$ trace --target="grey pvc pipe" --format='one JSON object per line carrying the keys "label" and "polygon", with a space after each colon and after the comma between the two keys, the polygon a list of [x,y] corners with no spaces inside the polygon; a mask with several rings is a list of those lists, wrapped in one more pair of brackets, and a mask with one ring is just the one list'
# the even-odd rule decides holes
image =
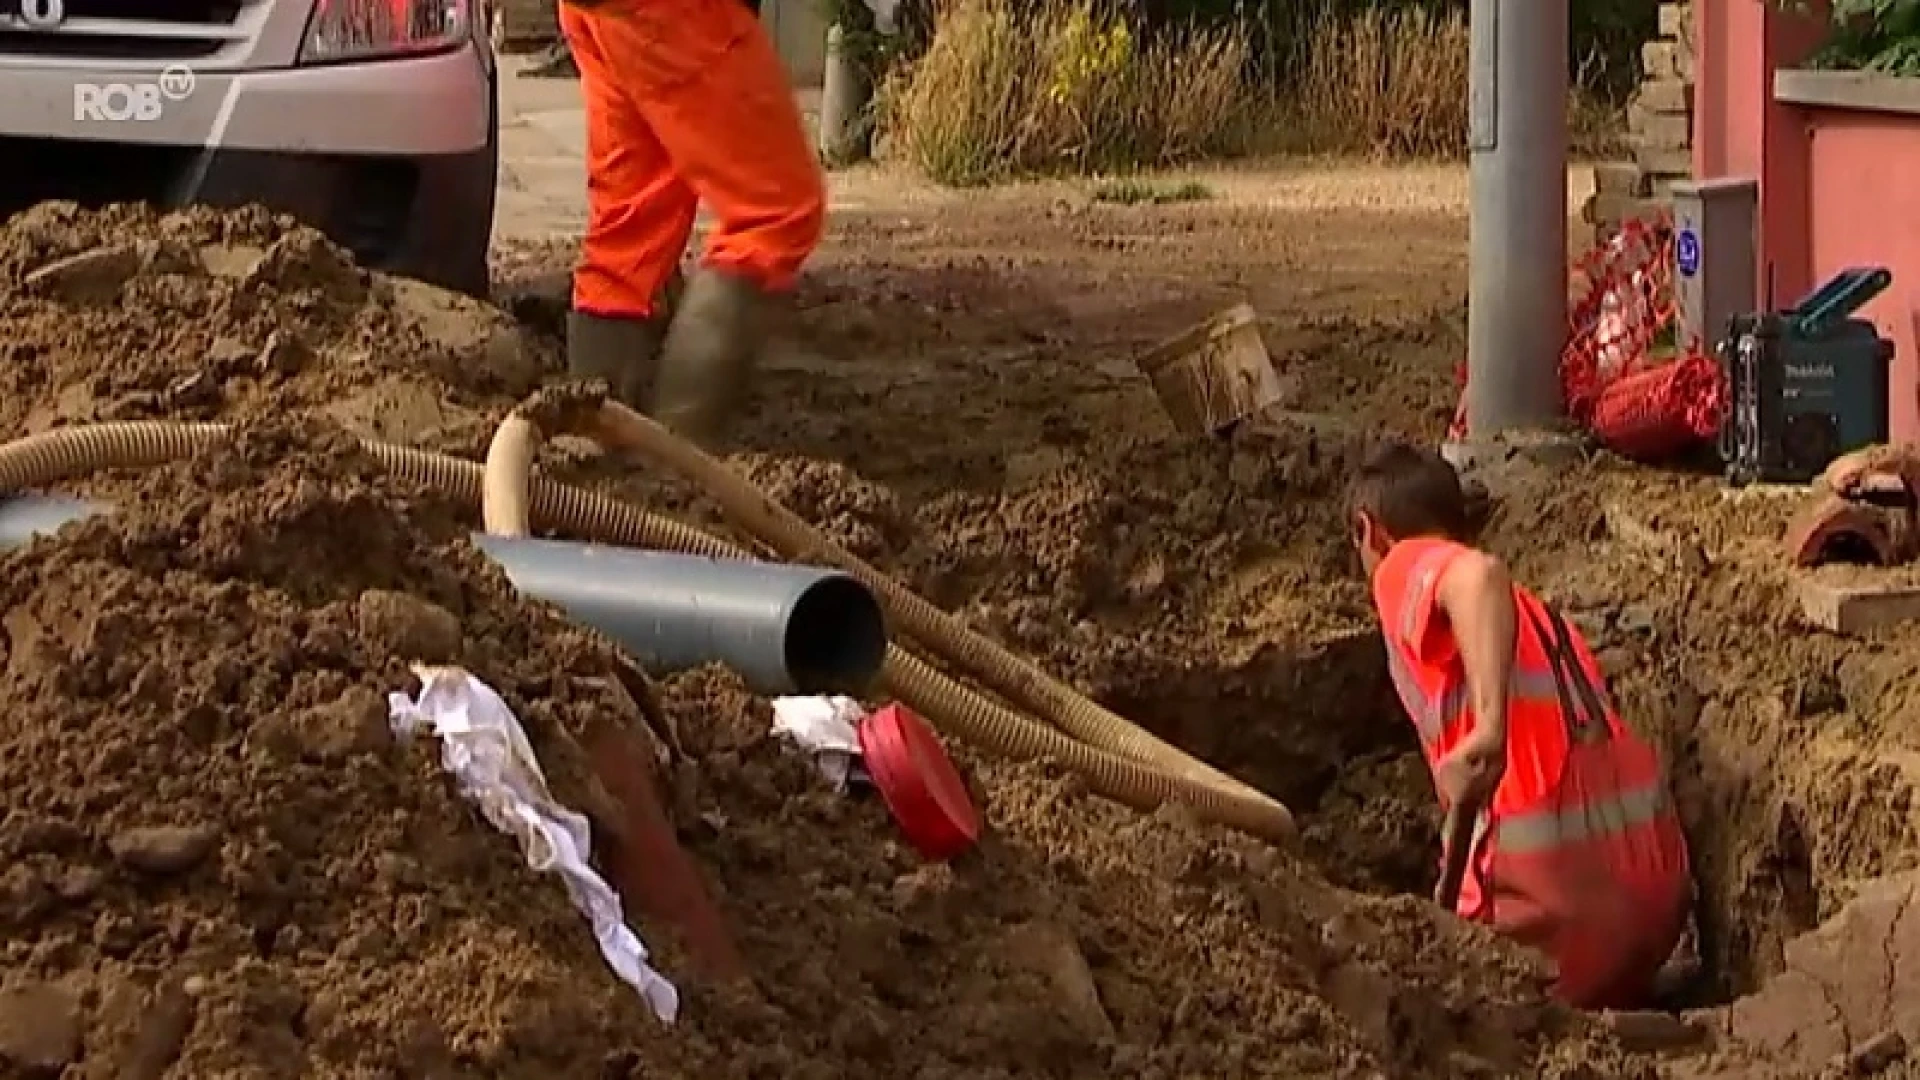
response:
{"label": "grey pvc pipe", "polygon": [[[717,662],[737,671],[752,689],[762,694],[860,692],[880,673],[888,643],[882,609],[866,585],[839,571],[600,546],[545,539],[473,535],[475,545],[501,566],[519,591],[555,604],[578,622],[597,629],[631,651],[651,672],[666,673]],[[108,506],[65,497],[30,495],[0,500],[0,550],[14,548],[73,522],[111,510]]]}
{"label": "grey pvc pipe", "polygon": [[862,690],[879,673],[888,645],[881,608],[867,587],[838,571],[522,537],[474,535],[476,546],[499,563],[519,590],[557,604],[573,618],[602,631],[634,652],[649,668],[666,672],[714,662],[726,663],[761,693],[806,693]]}
{"label": "grey pvc pipe", "polygon": [[0,499],[0,550],[10,550],[24,545],[35,537],[51,535],[67,524],[112,511],[110,506],[72,498],[36,495],[18,495]]}

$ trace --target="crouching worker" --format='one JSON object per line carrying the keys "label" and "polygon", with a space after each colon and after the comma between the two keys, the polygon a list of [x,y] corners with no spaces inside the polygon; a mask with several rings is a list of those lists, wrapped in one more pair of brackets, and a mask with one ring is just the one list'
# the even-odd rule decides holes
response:
{"label": "crouching worker", "polygon": [[1417,730],[1443,806],[1477,814],[1456,912],[1542,952],[1557,964],[1556,995],[1576,1006],[1596,1008],[1641,1006],[1685,927],[1692,890],[1686,848],[1658,754],[1620,721],[1587,644],[1559,613],[1513,582],[1500,560],[1469,545],[1469,506],[1456,472],[1437,453],[1395,444],[1371,455],[1352,484],[1348,509],[1352,536],[1369,577],[1398,693]]}
{"label": "crouching worker", "polygon": [[[570,371],[580,377],[605,379],[619,398],[695,441],[714,442],[742,401],[761,347],[766,299],[790,287],[822,235],[825,201],[822,175],[805,133],[786,71],[752,7],[740,0],[564,0],[558,18],[579,69],[587,123],[588,223],[575,276],[567,345]],[[666,297],[703,201],[716,217],[704,247],[702,265],[666,319]]]}

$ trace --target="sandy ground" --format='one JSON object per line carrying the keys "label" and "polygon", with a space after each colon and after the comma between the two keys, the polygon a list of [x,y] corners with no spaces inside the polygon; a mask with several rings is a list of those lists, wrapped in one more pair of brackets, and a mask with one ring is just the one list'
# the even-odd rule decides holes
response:
{"label": "sandy ground", "polygon": [[[155,472],[63,470],[56,485],[120,503],[124,514],[8,557],[0,755],[26,778],[0,794],[1,1075],[274,1076],[272,1060],[304,1060],[311,1075],[1114,1077],[1566,1077],[1896,1075],[1920,1026],[1920,938],[1912,941],[1914,633],[1853,642],[1804,628],[1774,547],[1791,502],[1724,498],[1713,479],[1594,461],[1506,477],[1487,542],[1589,634],[1625,715],[1665,751],[1697,865],[1700,976],[1651,1013],[1591,1019],[1551,1006],[1530,958],[1427,904],[1437,826],[1429,783],[1391,689],[1337,509],[1343,481],[1370,438],[1439,439],[1452,410],[1463,338],[1464,231],[1459,170],[1309,165],[1200,174],[1210,198],[1158,206],[1102,202],[1092,184],[1043,184],[955,196],[872,170],[836,177],[830,240],[782,310],[732,464],[833,541],[1130,719],[1288,804],[1304,842],[1282,852],[1170,808],[1145,816],[1094,795],[1085,780],[952,740],[990,828],[980,852],[947,868],[921,866],[875,803],[840,799],[767,734],[767,704],[711,670],[624,690],[606,656],[516,598],[462,539],[473,508],[441,486],[387,476],[323,425],[474,459],[507,409],[559,370],[554,287],[569,263],[565,84],[543,84],[547,102],[515,113],[496,274],[505,313],[357,272],[317,239],[257,215],[94,216],[46,206],[0,229],[0,425],[16,435],[105,420],[215,420],[244,424],[240,442]],[[671,771],[675,822],[755,969],[750,986],[704,986],[661,926],[642,926],[689,988],[688,1021],[671,1032],[650,1024],[591,957],[558,893],[529,886],[500,842],[456,806],[428,754],[391,747],[377,704],[406,677],[403,658],[460,661],[496,681],[528,719],[564,794],[591,801],[568,738],[582,724],[665,716],[684,737]],[[1242,300],[1252,304],[1287,395],[1269,422],[1218,442],[1171,433],[1134,360],[1163,337]],[[626,460],[565,444],[542,458],[550,474],[700,523],[718,518],[702,494]],[[439,990],[433,1009],[398,993],[407,984]]]}
{"label": "sandy ground", "polygon": [[[837,194],[893,184],[887,210],[845,205],[796,303],[746,438],[759,451],[838,463],[888,490],[903,515],[936,524],[958,503],[1003,522],[936,545],[935,566],[989,562],[1007,545],[1068,575],[1055,581],[1068,622],[1001,617],[988,625],[1063,668],[1125,713],[1307,810],[1309,837],[1335,881],[1380,892],[1417,891],[1429,881],[1433,820],[1425,777],[1383,687],[1358,583],[1348,578],[1329,486],[1300,485],[1287,515],[1231,500],[1202,514],[1228,535],[1275,528],[1254,550],[1181,546],[1195,524],[1177,498],[1106,495],[1089,511],[1029,506],[1021,491],[1068,498],[1046,484],[1163,430],[1132,362],[1156,341],[1238,300],[1254,304],[1296,417],[1336,462],[1338,439],[1353,432],[1436,440],[1450,417],[1462,348],[1465,225],[1458,170],[1308,165],[1195,174],[1213,197],[1176,206],[1114,206],[1094,197],[1098,185],[1055,183],[963,194],[929,192],[874,172],[835,177]],[[1810,1073],[1920,1020],[1887,993],[1920,958],[1863,945],[1878,991],[1838,989],[1816,968],[1844,936],[1896,921],[1907,883],[1866,884],[1914,863],[1909,742],[1895,716],[1911,682],[1901,646],[1836,640],[1799,625],[1773,545],[1791,504],[1724,499],[1708,478],[1646,471],[1599,459],[1569,476],[1524,478],[1496,521],[1492,539],[1540,591],[1577,614],[1601,650],[1632,720],[1665,748],[1696,848],[1704,977],[1682,996],[1692,1051],[1666,1068],[1754,1076],[1755,1060]],[[1173,601],[1195,614],[1168,637],[1140,633],[1122,598],[1141,575],[1206,579]],[[994,584],[919,568],[904,560],[941,602],[963,610],[997,607]],[[1796,721],[1806,686],[1825,686],[1835,670],[1855,687],[1837,699],[1846,724]],[[1034,555],[1059,542],[1107,568]],[[1144,560],[1131,545],[1159,530],[1165,549]],[[1829,917],[1851,928],[1796,942]],[[1811,1034],[1783,1016],[1830,1016]],[[1729,1011],[1715,1004],[1766,987]],[[1706,575],[1677,593],[1673,575]],[[1133,488],[1095,468],[1096,483]],[[1189,176],[1147,180],[1169,190]],[[1568,225],[1576,253],[1587,231]]]}

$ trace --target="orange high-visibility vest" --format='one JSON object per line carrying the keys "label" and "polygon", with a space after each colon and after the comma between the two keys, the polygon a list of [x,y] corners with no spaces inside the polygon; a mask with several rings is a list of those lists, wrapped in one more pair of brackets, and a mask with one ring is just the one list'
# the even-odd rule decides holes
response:
{"label": "orange high-visibility vest", "polygon": [[[1667,959],[1683,928],[1691,884],[1685,842],[1658,754],[1620,720],[1586,642],[1559,614],[1525,589],[1516,587],[1517,651],[1509,688],[1507,773],[1480,821],[1459,907],[1460,916],[1481,922],[1547,953],[1559,964],[1558,994],[1577,1005],[1596,1007],[1634,1004]],[[1396,689],[1419,734],[1430,768],[1438,763],[1474,726],[1469,691],[1453,634],[1436,602],[1441,574],[1467,547],[1434,537],[1396,543],[1375,572],[1373,585]]]}

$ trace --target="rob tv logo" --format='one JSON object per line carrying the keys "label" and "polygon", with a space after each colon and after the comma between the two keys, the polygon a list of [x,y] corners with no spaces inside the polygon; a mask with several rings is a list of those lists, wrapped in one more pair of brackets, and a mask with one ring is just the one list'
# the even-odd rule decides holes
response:
{"label": "rob tv logo", "polygon": [[73,90],[74,122],[155,122],[162,117],[168,103],[183,101],[193,93],[196,80],[191,70],[181,65],[169,65],[152,81],[100,83],[75,83]]}

